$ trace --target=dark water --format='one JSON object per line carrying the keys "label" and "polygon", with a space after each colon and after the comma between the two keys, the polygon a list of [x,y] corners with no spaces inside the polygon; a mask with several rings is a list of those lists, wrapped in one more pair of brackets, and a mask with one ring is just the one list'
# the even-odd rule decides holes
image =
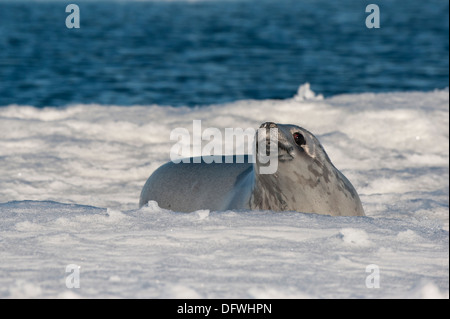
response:
{"label": "dark water", "polygon": [[[58,106],[74,103],[92,103],[126,105],[138,104],[201,105],[244,99],[288,98],[293,96],[301,83],[310,82],[313,90],[326,96],[342,93],[428,90],[449,87],[449,2],[445,0],[371,0],[367,1],[351,0],[251,0],[183,2],[162,2],[62,1],[41,3],[20,1],[5,2],[0,0],[0,105],[23,104],[39,106]],[[381,13],[381,29],[367,29],[365,7],[370,3],[378,3]],[[80,7],[81,29],[67,29],[65,6],[74,2]]]}

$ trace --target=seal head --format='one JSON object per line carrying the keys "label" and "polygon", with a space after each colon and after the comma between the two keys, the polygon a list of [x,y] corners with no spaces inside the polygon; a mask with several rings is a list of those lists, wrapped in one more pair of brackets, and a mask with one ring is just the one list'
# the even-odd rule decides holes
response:
{"label": "seal head", "polygon": [[[250,201],[250,208],[255,209],[263,209],[281,211],[295,211],[316,213],[321,214],[349,216],[363,216],[364,212],[360,199],[355,189],[345,176],[334,166],[317,138],[310,132],[305,129],[295,125],[285,125],[269,122],[262,124],[260,128],[266,128],[266,155],[271,143],[275,140],[270,134],[269,129],[277,128],[278,150],[278,170],[273,174],[261,174],[261,168],[267,165],[260,162],[261,154],[260,149],[257,145],[255,168],[255,184]],[[257,136],[258,141],[265,137]]]}

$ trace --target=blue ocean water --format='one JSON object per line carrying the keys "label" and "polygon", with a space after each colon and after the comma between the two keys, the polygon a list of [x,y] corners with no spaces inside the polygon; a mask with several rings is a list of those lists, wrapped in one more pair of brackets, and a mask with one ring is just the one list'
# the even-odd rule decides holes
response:
{"label": "blue ocean water", "polygon": [[[122,105],[153,104],[193,106],[227,102],[242,99],[280,99],[292,97],[301,83],[310,82],[313,90],[327,96],[343,93],[430,90],[449,87],[449,2],[442,0],[369,0],[228,0],[194,1],[4,1],[0,1],[0,105],[18,104],[38,106],[62,106],[73,103],[92,103]],[[367,15],[365,8],[370,3],[378,4],[381,16],[381,29],[367,29],[365,22]],[[69,3],[76,3],[80,9],[80,29],[68,29],[64,23],[68,14],[64,10]]]}

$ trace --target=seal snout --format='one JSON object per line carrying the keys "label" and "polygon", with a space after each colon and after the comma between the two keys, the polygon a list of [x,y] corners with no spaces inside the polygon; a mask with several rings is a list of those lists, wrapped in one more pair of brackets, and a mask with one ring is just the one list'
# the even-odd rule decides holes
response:
{"label": "seal snout", "polygon": [[[259,143],[265,143],[265,156],[271,156],[271,152],[270,148],[272,144],[276,149],[276,155],[280,161],[285,161],[294,159],[294,148],[291,142],[286,138],[285,133],[283,129],[283,125],[272,122],[266,122],[261,124],[260,129],[266,129],[261,132],[257,132],[257,139],[256,150],[259,155]],[[272,134],[272,129],[277,129]],[[258,138],[258,133],[262,135]]]}

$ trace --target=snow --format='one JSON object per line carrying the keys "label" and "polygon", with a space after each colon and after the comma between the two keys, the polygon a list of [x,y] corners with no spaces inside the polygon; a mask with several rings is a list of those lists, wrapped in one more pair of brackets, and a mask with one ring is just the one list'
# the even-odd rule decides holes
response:
{"label": "snow", "polygon": [[[305,84],[294,98],[285,100],[251,100],[194,108],[152,105],[131,107],[76,104],[60,108],[44,108],[12,105],[0,107],[0,298],[398,298],[449,298],[449,91],[374,93],[343,95],[327,98],[316,94]],[[169,159],[170,149],[175,142],[169,139],[171,130],[182,127],[192,131],[192,121],[202,119],[202,128],[256,128],[265,121],[297,124],[313,132],[323,144],[333,162],[358,189],[367,217],[334,217],[296,212],[200,211],[189,213],[178,213],[159,208],[156,202],[138,210],[140,190],[151,172]],[[79,265],[79,288],[68,288],[66,279],[76,273],[66,272],[66,266]],[[372,266],[379,272],[379,288],[369,286],[374,273]]]}

